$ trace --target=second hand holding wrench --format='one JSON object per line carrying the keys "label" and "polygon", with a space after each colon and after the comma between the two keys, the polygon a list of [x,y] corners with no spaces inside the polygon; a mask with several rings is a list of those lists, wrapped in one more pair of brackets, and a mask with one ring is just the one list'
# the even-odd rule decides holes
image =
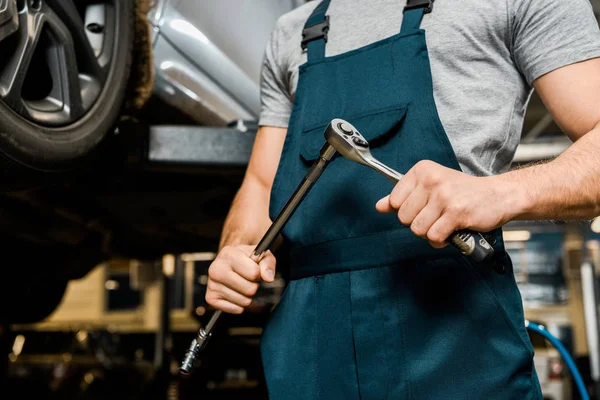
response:
{"label": "second hand holding wrench", "polygon": [[[369,148],[369,144],[353,125],[342,119],[333,119],[325,131],[325,137],[328,143],[332,145],[340,155],[347,159],[369,167],[382,174],[395,184],[399,182],[403,175],[382,163],[373,156]],[[491,258],[494,254],[494,250],[481,233],[468,230],[462,230],[452,234],[449,239],[450,243],[465,255],[472,257],[475,261],[480,262]]]}

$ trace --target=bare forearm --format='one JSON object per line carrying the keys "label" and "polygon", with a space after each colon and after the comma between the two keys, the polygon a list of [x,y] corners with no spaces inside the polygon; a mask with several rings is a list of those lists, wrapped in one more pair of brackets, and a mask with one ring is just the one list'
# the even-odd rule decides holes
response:
{"label": "bare forearm", "polygon": [[435,247],[443,247],[452,233],[462,229],[471,229],[483,232],[488,232],[503,225],[512,220],[537,219],[589,219],[600,215],[600,57],[557,69],[538,78],[534,83],[535,89],[558,125],[575,143],[560,156],[548,163],[528,167],[491,177],[473,177],[430,161],[422,161],[409,170],[390,195],[377,202],[377,208],[381,213],[396,212],[401,223],[410,227],[414,234],[428,240]]}
{"label": "bare forearm", "polygon": [[226,246],[243,244],[246,245],[256,245],[268,228],[271,222],[269,218],[268,211],[269,199],[270,193],[269,189],[254,180],[250,179],[245,181],[236,196],[225,222],[219,248]]}
{"label": "bare forearm", "polygon": [[498,180],[497,185],[505,185],[510,188],[517,197],[516,206],[511,219],[588,219],[600,215],[600,124],[594,128],[553,161],[509,172],[492,178]]}

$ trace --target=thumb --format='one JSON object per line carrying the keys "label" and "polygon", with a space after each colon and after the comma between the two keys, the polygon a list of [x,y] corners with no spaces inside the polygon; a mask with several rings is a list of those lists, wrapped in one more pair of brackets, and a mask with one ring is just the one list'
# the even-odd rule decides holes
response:
{"label": "thumb", "polygon": [[274,256],[271,251],[267,251],[263,256],[259,262],[260,272],[261,270],[261,276],[262,280],[269,283],[274,281],[276,268],[276,260]]}
{"label": "thumb", "polygon": [[377,201],[376,207],[377,211],[381,213],[392,213],[396,211],[391,207],[390,202],[390,197],[389,195]]}

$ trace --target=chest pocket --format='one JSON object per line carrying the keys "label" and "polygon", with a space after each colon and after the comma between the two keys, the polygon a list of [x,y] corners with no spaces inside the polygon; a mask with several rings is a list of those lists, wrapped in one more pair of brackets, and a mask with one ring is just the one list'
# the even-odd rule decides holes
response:
{"label": "chest pocket", "polygon": [[[399,126],[405,118],[407,110],[407,106],[392,106],[366,114],[361,114],[347,118],[341,117],[333,117],[336,118],[342,118],[354,125],[357,129],[369,143],[372,149],[379,148],[385,141],[396,133]],[[313,161],[318,158],[320,150],[324,143],[324,131],[330,121],[330,120],[314,126],[307,127],[302,133],[300,149],[300,154],[305,161]]]}
{"label": "chest pocket", "polygon": [[[298,245],[303,246],[333,240],[362,236],[394,229],[402,229],[395,215],[385,215],[377,213],[374,206],[378,200],[390,193],[394,185],[381,175],[364,166],[355,163],[338,156],[331,163],[303,202],[300,211],[302,228],[297,232],[300,236],[291,238]],[[384,108],[357,115],[337,115],[332,117],[343,118],[355,126],[370,144],[373,155],[379,160],[402,173],[406,172],[402,167],[402,131],[407,115],[408,105],[398,105]],[[300,156],[306,173],[312,162],[318,158],[320,150],[325,141],[323,134],[329,120],[320,124],[306,128],[299,139]],[[290,234],[294,236],[293,230]]]}

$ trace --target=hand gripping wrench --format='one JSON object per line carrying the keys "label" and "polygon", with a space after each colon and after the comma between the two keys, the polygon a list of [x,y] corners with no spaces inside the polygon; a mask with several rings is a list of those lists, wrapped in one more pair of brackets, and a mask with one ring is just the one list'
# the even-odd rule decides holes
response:
{"label": "hand gripping wrench", "polygon": [[[319,178],[329,163],[336,154],[336,150],[327,141],[320,151],[320,156],[314,163],[291,197],[275,219],[255,249],[251,258],[258,263],[262,256],[269,249],[311,188]],[[196,337],[192,342],[184,357],[179,370],[182,375],[189,375],[195,363],[197,357],[200,352],[206,345],[211,336],[211,332],[222,312],[217,310],[212,316],[204,329],[200,329]]]}
{"label": "hand gripping wrench", "polygon": [[[342,119],[335,119],[327,126],[325,133],[326,142],[321,149],[319,157],[313,164],[307,174],[276,218],[255,249],[251,258],[255,261],[259,261],[262,256],[271,246],[309,191],[319,178],[329,163],[338,153],[347,159],[371,167],[382,174],[395,183],[402,179],[402,175],[378,161],[372,155],[369,149],[369,144],[352,125]],[[452,244],[464,254],[472,257],[478,262],[493,256],[493,249],[479,233],[468,231],[461,231],[452,235],[450,239]],[[205,347],[212,334],[212,330],[223,311],[215,311],[205,328],[199,330],[186,353],[179,369],[183,375],[189,375],[199,354]]]}
{"label": "hand gripping wrench", "polygon": [[[341,155],[347,159],[369,167],[382,174],[395,184],[403,177],[403,175],[385,165],[376,159],[370,151],[369,144],[353,125],[341,119],[333,119],[325,131],[325,137],[327,142]],[[491,258],[494,253],[492,246],[488,243],[481,233],[468,230],[462,230],[450,235],[449,242],[454,246],[464,255],[472,257],[475,261],[480,262]]]}

